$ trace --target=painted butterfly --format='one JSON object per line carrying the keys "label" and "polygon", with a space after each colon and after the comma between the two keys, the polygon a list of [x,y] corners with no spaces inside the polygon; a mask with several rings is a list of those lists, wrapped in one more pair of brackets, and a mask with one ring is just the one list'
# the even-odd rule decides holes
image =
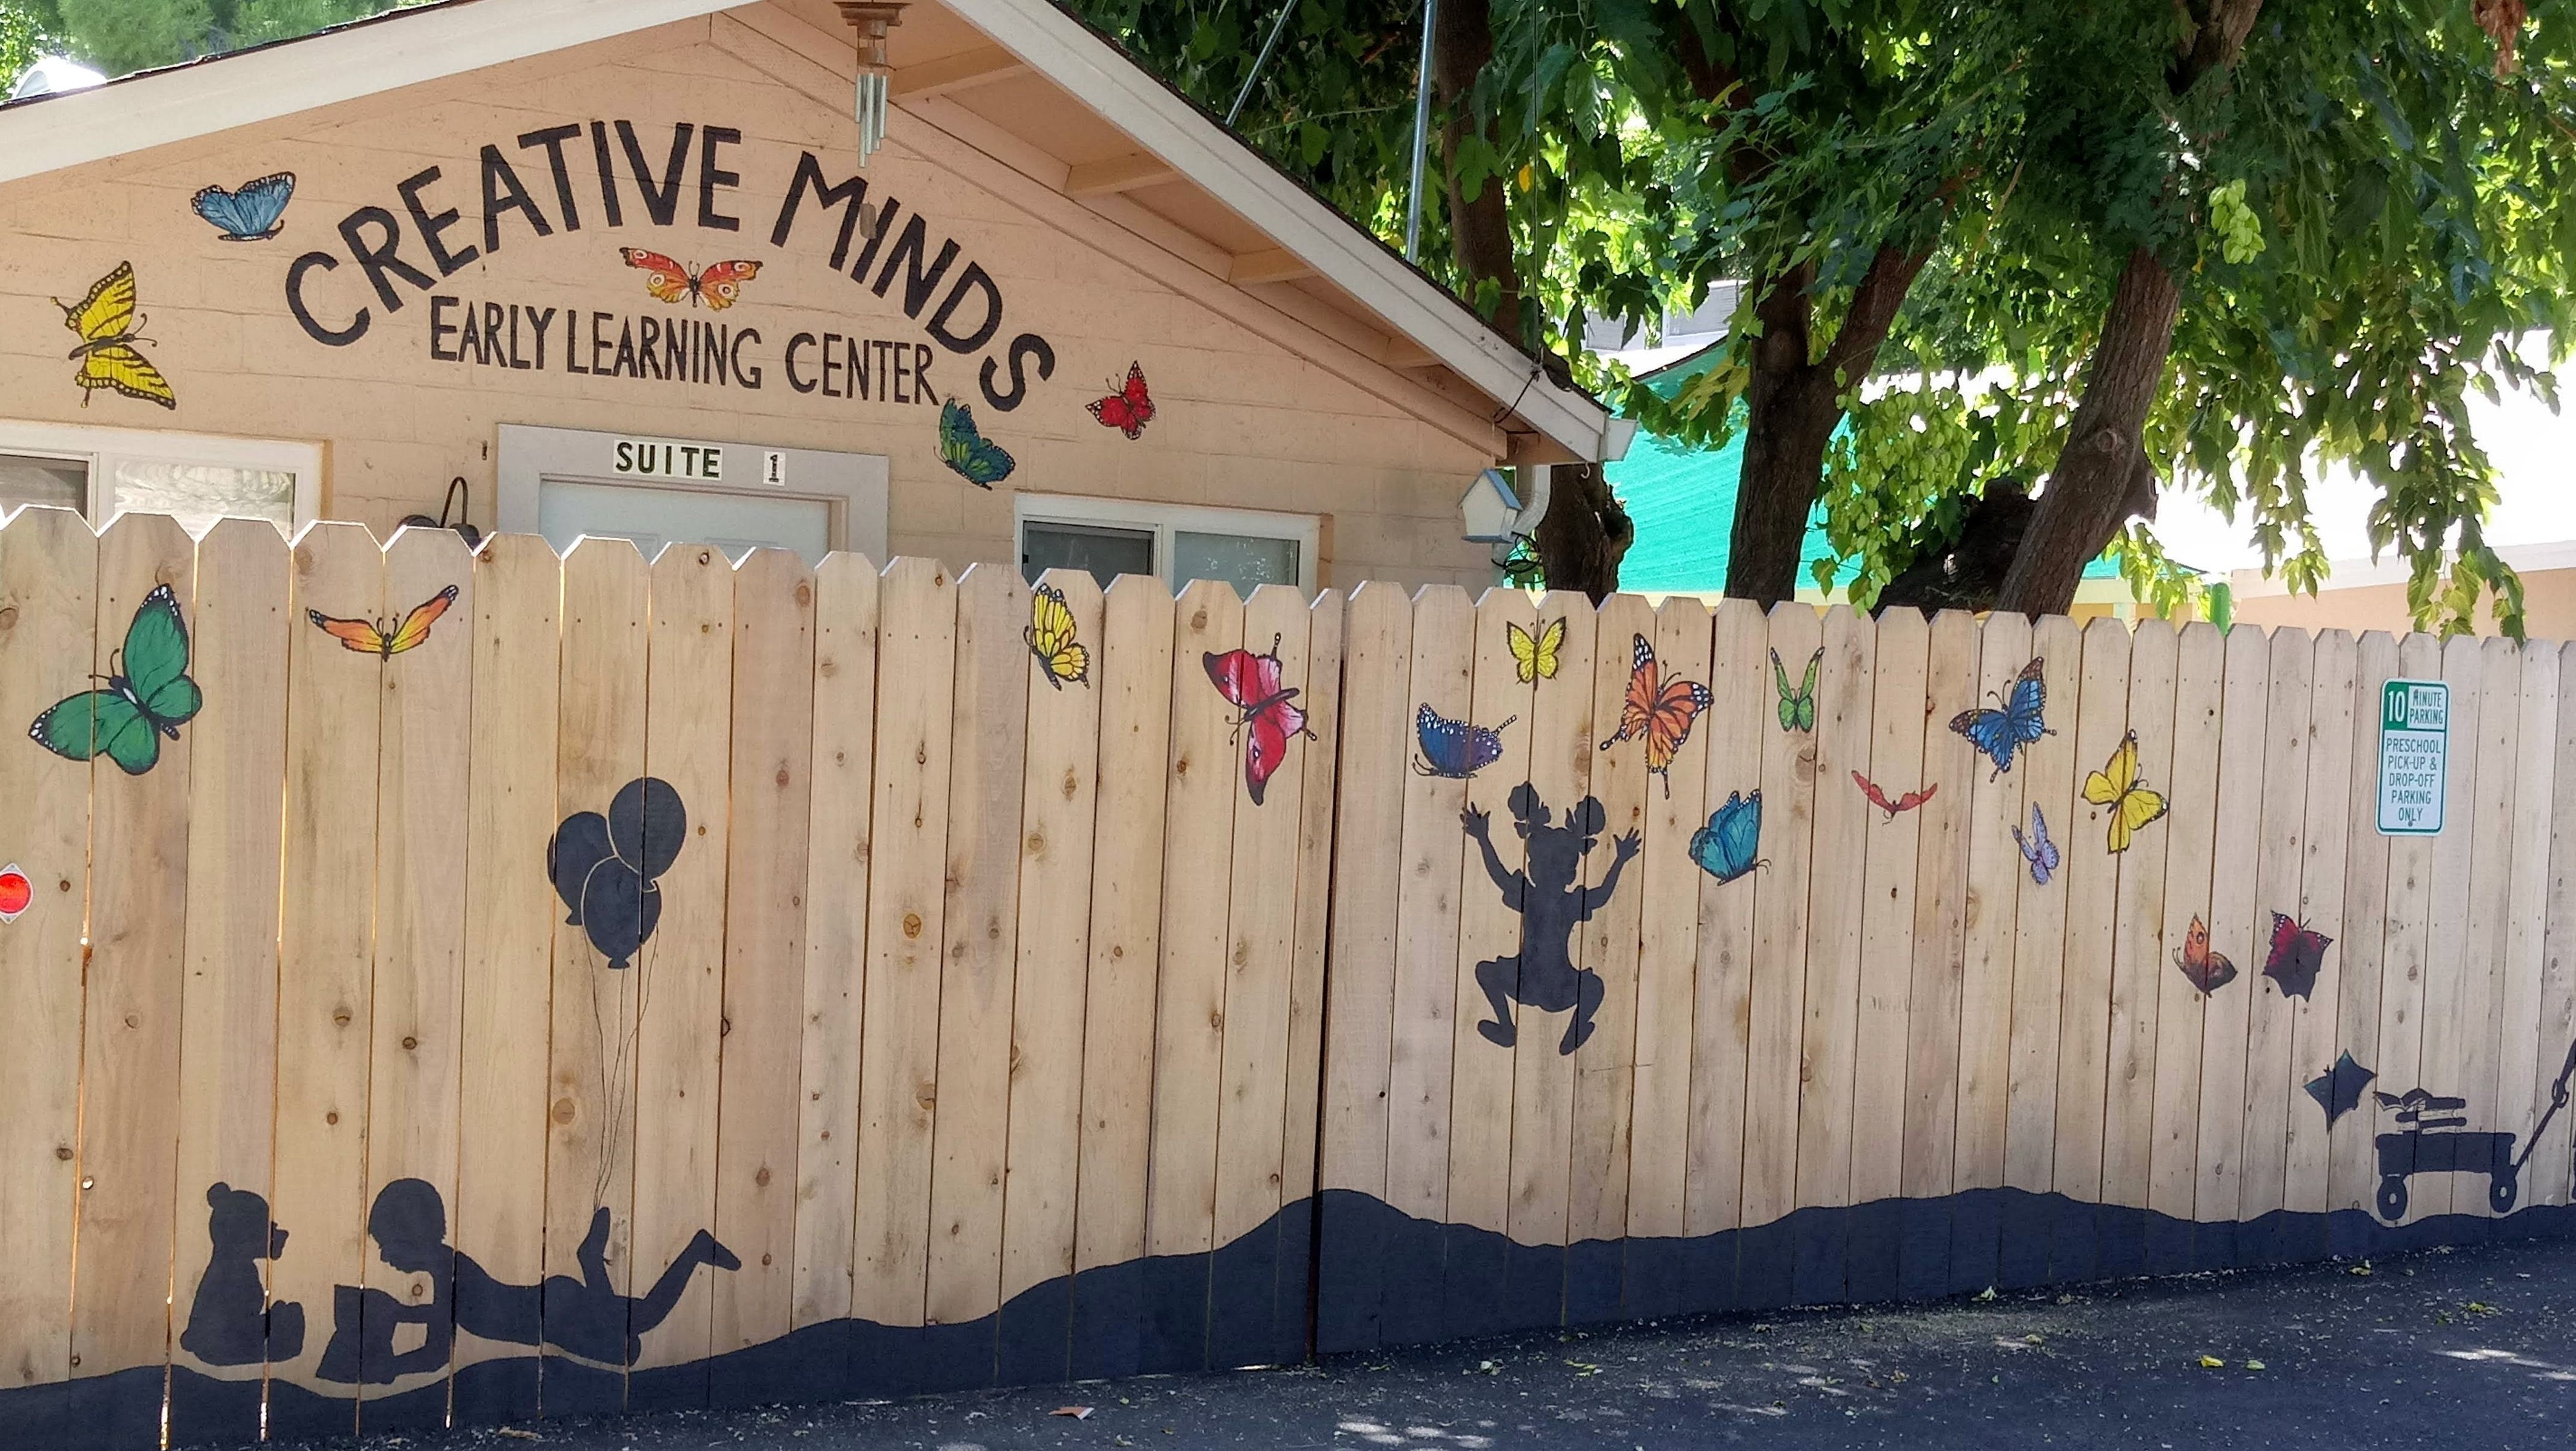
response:
{"label": "painted butterfly", "polygon": [[139,335],[145,319],[138,315],[138,288],[130,261],[98,280],[77,306],[52,299],[65,315],[65,325],[82,340],[67,356],[80,364],[74,380],[84,390],[83,407],[97,390],[104,388],[175,410],[177,403],[174,389],[157,367],[134,346],[150,340]]}
{"label": "painted butterfly", "polygon": [[1505,624],[1506,640],[1514,658],[1517,677],[1523,685],[1533,684],[1542,679],[1553,679],[1558,673],[1560,652],[1566,631],[1566,619],[1560,617],[1541,626],[1535,635],[1510,622]]}
{"label": "painted butterfly", "polygon": [[2088,773],[2082,792],[2086,802],[2111,808],[2107,839],[2109,852],[2116,854],[2127,850],[2137,830],[2164,816],[2169,808],[2167,797],[2146,787],[2140,778],[2138,742],[2134,730],[2127,734],[2103,769]]}
{"label": "painted butterfly", "polygon": [[1904,793],[1901,797],[1891,800],[1880,786],[1866,778],[1861,772],[1853,770],[1851,776],[1869,802],[1883,812],[1889,821],[1893,821],[1896,815],[1916,808],[1933,798],[1938,789],[1938,782],[1931,783],[1917,790]]}
{"label": "painted butterfly", "polygon": [[1152,421],[1156,412],[1140,363],[1132,362],[1123,387],[1087,405],[1092,416],[1103,426],[1119,430],[1131,441],[1139,438],[1146,425]]}
{"label": "painted butterfly", "polygon": [[758,277],[762,264],[751,260],[734,260],[715,263],[695,272],[664,255],[643,249],[621,247],[620,254],[628,266],[647,272],[647,290],[656,300],[675,305],[686,299],[694,306],[701,302],[715,310],[729,309],[739,300],[741,285]]}
{"label": "painted butterfly", "polygon": [[2045,887],[2062,861],[2060,850],[2051,838],[2040,805],[2034,804],[2031,809],[2031,834],[2026,837],[2018,827],[2012,828],[2012,835],[2029,868],[2034,884]]}
{"label": "painted butterfly", "polygon": [[105,688],[68,697],[41,713],[30,726],[30,737],[51,752],[74,761],[88,761],[104,753],[129,775],[142,775],[159,763],[162,737],[177,741],[180,728],[202,709],[203,692],[187,674],[191,651],[185,620],[169,586],[160,585],[147,594],[128,627],[123,648],[112,657]]}
{"label": "painted butterfly", "polygon": [[1076,641],[1077,622],[1062,590],[1042,583],[1032,590],[1031,623],[1024,631],[1024,639],[1051,686],[1059,690],[1067,683],[1088,683],[1089,649]]}
{"label": "painted butterfly", "polygon": [[1698,866],[1722,884],[1738,880],[1763,863],[1756,859],[1763,808],[1760,790],[1747,794],[1731,792],[1728,801],[1712,813],[1707,824],[1693,834],[1688,845],[1689,855]]}
{"label": "painted butterfly", "polygon": [[1644,739],[1648,773],[1663,777],[1665,794],[1670,796],[1669,768],[1688,737],[1698,714],[1708,708],[1714,700],[1706,684],[1685,680],[1661,681],[1659,663],[1646,636],[1633,636],[1631,679],[1626,689],[1618,731],[1598,744],[1601,751],[1628,739]]}
{"label": "painted butterfly", "polygon": [[1418,707],[1416,722],[1417,739],[1420,750],[1412,766],[1419,775],[1464,779],[1500,759],[1503,749],[1499,733],[1518,719],[1510,716],[1492,728],[1442,716],[1426,703]]}
{"label": "painted butterfly", "polygon": [[939,448],[942,461],[960,476],[986,490],[1011,475],[1016,461],[1000,446],[980,436],[969,406],[951,397],[943,404],[939,426]]}
{"label": "painted butterfly", "polygon": [[452,584],[409,612],[397,626],[386,620],[374,621],[328,617],[317,610],[307,609],[308,621],[340,641],[351,652],[376,654],[385,660],[425,643],[435,622],[443,615],[459,596],[459,587]]}
{"label": "painted butterfly", "polygon": [[32,904],[34,894],[32,882],[18,865],[13,862],[0,869],[0,923],[13,922],[27,911]]}
{"label": "painted butterfly", "polygon": [[1290,739],[1300,735],[1313,737],[1305,711],[1293,702],[1300,690],[1282,684],[1283,664],[1277,653],[1277,637],[1266,654],[1242,649],[1203,653],[1203,666],[1219,693],[1240,712],[1235,723],[1244,741],[1244,776],[1250,801],[1262,805],[1268,783],[1283,764]]}
{"label": "painted butterfly", "polygon": [[1775,648],[1769,653],[1774,670],[1780,728],[1785,732],[1814,730],[1816,716],[1815,695],[1824,651],[1820,645],[1806,666],[1802,685],[1795,693],[1791,689],[1783,662]]}
{"label": "painted butterfly", "polygon": [[2234,964],[2225,956],[2211,949],[2209,932],[2201,918],[2194,916],[2188,930],[2184,946],[2177,951],[2177,965],[2194,987],[2206,996],[2234,980],[2238,974]]}
{"label": "painted butterfly", "polygon": [[296,177],[284,172],[254,179],[231,191],[209,184],[191,197],[191,210],[219,230],[223,241],[244,242],[272,239],[282,230],[282,217],[294,193]]}
{"label": "painted butterfly", "polygon": [[2273,928],[2264,974],[2275,981],[2284,997],[2312,998],[2313,989],[2322,966],[2322,958],[2333,939],[2300,924],[2290,917],[2277,911],[2272,914]]}
{"label": "painted butterfly", "polygon": [[2022,669],[2008,693],[1994,707],[1965,710],[1952,719],[1948,728],[1966,738],[1994,763],[1990,780],[2011,768],[2014,754],[2046,735],[2056,734],[2043,720],[2046,697],[2042,659],[2035,657]]}

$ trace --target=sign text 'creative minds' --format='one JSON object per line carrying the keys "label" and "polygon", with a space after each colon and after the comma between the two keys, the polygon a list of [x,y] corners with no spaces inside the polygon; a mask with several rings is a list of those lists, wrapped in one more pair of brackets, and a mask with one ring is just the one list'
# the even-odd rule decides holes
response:
{"label": "sign text 'creative minds'", "polygon": [[[353,208],[336,226],[336,246],[304,252],[286,272],[285,303],[307,335],[324,346],[351,347],[421,295],[429,297],[426,351],[438,362],[761,391],[782,377],[795,393],[863,402],[935,405],[972,387],[995,411],[1014,411],[1057,367],[1054,346],[1039,333],[1010,330],[1003,286],[952,237],[892,195],[872,200],[866,177],[831,178],[813,152],[799,152],[770,213],[766,249],[783,252],[803,238],[831,237],[828,265],[919,328],[921,340],[812,329],[789,333],[723,317],[731,308],[763,301],[755,243],[720,235],[745,232],[744,167],[759,169],[738,128],[675,122],[666,150],[627,119],[558,124],[480,148],[473,185],[432,165],[395,184],[391,198]],[[584,230],[694,227],[698,240],[665,250],[724,248],[713,261],[676,261],[662,252],[623,246],[602,259],[640,272],[638,292],[680,313],[602,311],[542,297],[467,297],[445,286],[448,279],[510,247]],[[953,356],[963,376],[934,384],[933,365]],[[357,276],[333,290],[331,275],[348,268]]]}

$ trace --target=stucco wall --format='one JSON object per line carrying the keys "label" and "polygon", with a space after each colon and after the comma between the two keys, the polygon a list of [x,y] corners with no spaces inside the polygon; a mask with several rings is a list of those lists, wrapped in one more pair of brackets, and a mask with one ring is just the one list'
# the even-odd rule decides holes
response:
{"label": "stucco wall", "polygon": [[[2238,597],[2235,619],[2264,627],[2293,626],[2308,630],[2343,629],[2357,634],[2377,629],[2401,636],[2414,628],[2403,583],[2322,590],[2318,595],[2282,594]],[[2523,570],[2526,638],[2555,640],[2576,639],[2576,569]],[[2495,633],[2492,609],[2481,607],[2478,622],[2479,634]]]}
{"label": "stucco wall", "polygon": [[[376,526],[435,507],[451,475],[474,482],[479,520],[492,522],[496,426],[522,423],[885,454],[891,459],[890,547],[954,564],[1011,560],[1013,489],[1323,514],[1323,580],[1487,581],[1481,548],[1458,541],[1456,496],[1500,441],[1463,407],[1429,420],[1367,386],[1373,368],[1259,301],[905,112],[865,173],[869,204],[901,203],[863,283],[831,265],[842,214],[807,194],[783,243],[772,243],[803,154],[828,184],[858,175],[848,104],[834,77],[752,28],[721,15],[0,187],[0,417],[323,442],[326,515]],[[148,354],[178,393],[174,410],[104,391],[83,402],[61,309],[123,261],[135,266]],[[760,385],[581,373],[647,322],[719,327]],[[817,383],[823,335],[883,341],[932,359],[928,393],[838,399],[792,387],[784,351],[800,333],[803,383]],[[229,242],[188,206],[196,190],[287,170],[298,179],[280,236]],[[761,265],[729,310],[654,300],[620,248],[645,248],[697,267],[738,257]],[[962,398],[1018,466],[997,490],[974,488],[939,462],[937,399]],[[993,337],[953,352],[929,328],[971,266],[989,281],[1003,313]],[[1159,414],[1136,442],[1096,422],[1084,405],[1114,388],[1133,360],[1144,365]],[[958,254],[908,312],[906,271],[883,272],[912,218],[922,219],[925,271],[951,239]],[[676,154],[681,174],[667,224],[654,217],[626,153],[622,120],[656,181]],[[353,242],[379,246],[387,224],[399,229],[398,260],[372,287]],[[461,328],[497,305],[517,350],[480,348]],[[946,319],[951,339],[971,340],[986,304],[976,289]],[[609,223],[594,147],[608,146],[623,218]],[[453,210],[442,267],[419,220]],[[306,255],[300,290],[311,324],[289,310],[289,275]],[[538,133],[565,126],[559,171]]]}

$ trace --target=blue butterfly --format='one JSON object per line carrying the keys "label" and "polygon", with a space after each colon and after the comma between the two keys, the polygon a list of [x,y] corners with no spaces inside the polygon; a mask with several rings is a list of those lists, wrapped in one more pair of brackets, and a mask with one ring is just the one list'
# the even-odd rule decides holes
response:
{"label": "blue butterfly", "polygon": [[1420,752],[1412,765],[1417,774],[1466,780],[1478,770],[1500,759],[1503,749],[1499,733],[1518,719],[1510,716],[1494,727],[1482,727],[1463,720],[1452,720],[1440,715],[1426,703],[1417,710],[1416,729]]}
{"label": "blue butterfly", "polygon": [[957,474],[978,486],[987,489],[1010,476],[1016,463],[1009,453],[980,434],[969,407],[953,398],[944,402],[939,427],[939,447],[942,460]]}
{"label": "blue butterfly", "polygon": [[1756,859],[1762,812],[1761,792],[1757,789],[1748,796],[1731,792],[1728,801],[1712,814],[1707,825],[1694,833],[1688,845],[1691,858],[1721,884],[1735,881],[1763,863]]}
{"label": "blue butterfly", "polygon": [[2012,828],[2012,834],[2021,853],[2028,864],[2034,884],[2044,886],[2048,884],[2061,861],[2060,849],[2052,842],[2040,805],[2034,804],[2031,809],[2032,832],[2027,838],[2018,827]]}
{"label": "blue butterfly", "polygon": [[296,178],[292,173],[279,173],[249,181],[233,192],[209,184],[191,198],[191,209],[222,232],[222,240],[239,242],[264,240],[275,237],[282,229],[282,218],[295,190]]}
{"label": "blue butterfly", "polygon": [[2034,657],[2020,673],[2007,696],[1997,706],[1963,711],[1950,721],[1949,728],[1967,739],[1995,763],[1990,780],[2011,768],[2015,752],[2055,732],[2043,723],[2046,696],[2042,659]]}

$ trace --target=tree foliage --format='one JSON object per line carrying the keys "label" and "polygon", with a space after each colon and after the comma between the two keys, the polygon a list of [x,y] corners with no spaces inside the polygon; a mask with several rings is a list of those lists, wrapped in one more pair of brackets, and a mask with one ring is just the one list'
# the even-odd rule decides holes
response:
{"label": "tree foliage", "polygon": [[9,0],[39,29],[60,39],[74,56],[112,75],[171,64],[274,40],[290,38],[396,8],[397,0]]}

